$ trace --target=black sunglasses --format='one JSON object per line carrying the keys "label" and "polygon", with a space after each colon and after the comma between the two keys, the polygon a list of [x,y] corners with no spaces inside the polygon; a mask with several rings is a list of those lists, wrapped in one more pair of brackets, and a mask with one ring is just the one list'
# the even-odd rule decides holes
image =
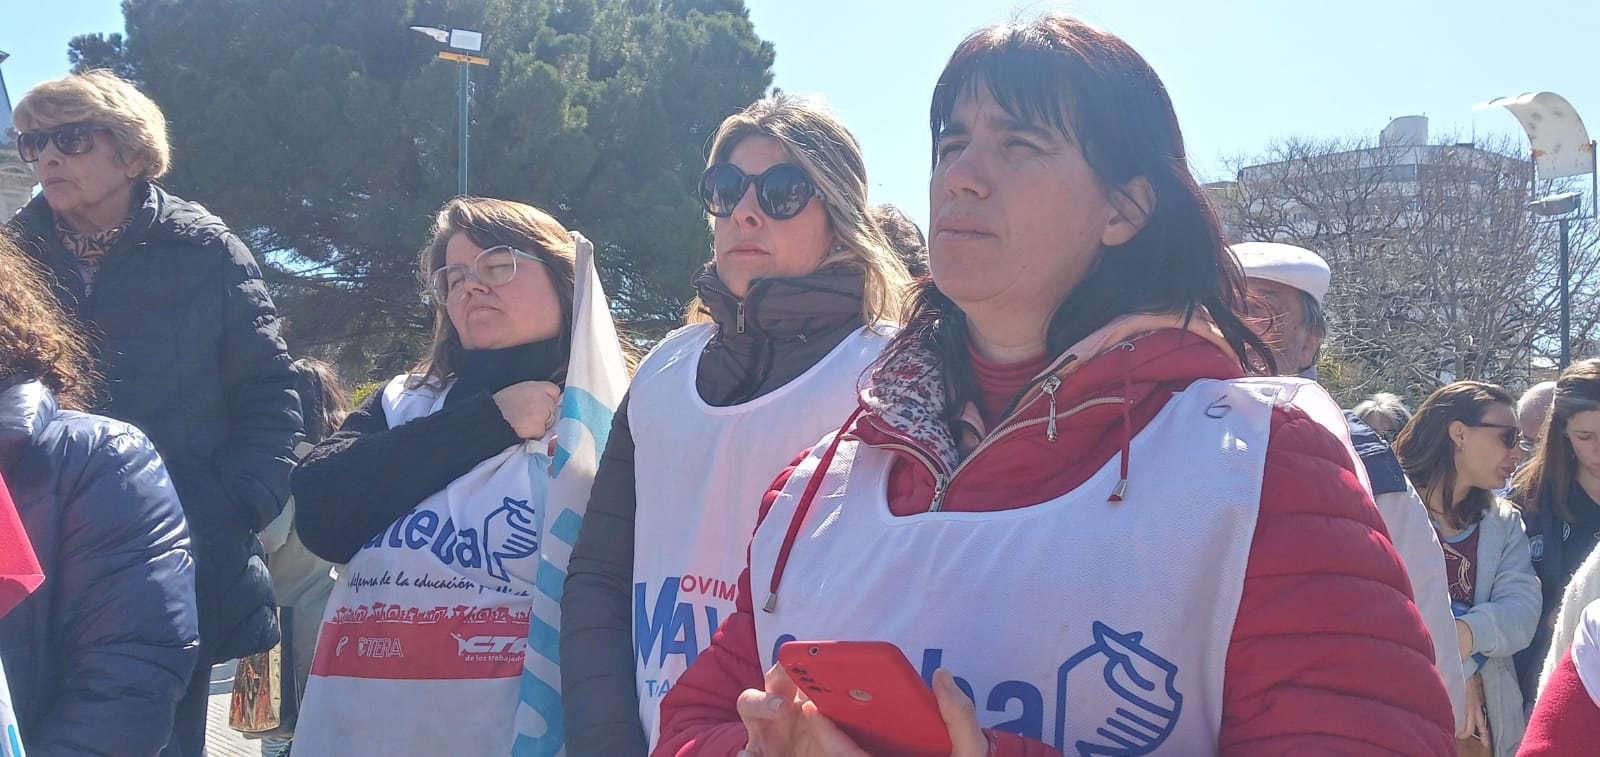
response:
{"label": "black sunglasses", "polygon": [[28,163],[36,162],[47,145],[53,141],[59,151],[66,156],[79,155],[89,152],[93,147],[93,134],[98,131],[110,132],[109,128],[101,125],[89,123],[70,123],[46,130],[31,130],[18,133],[16,137],[18,153],[22,161]]}
{"label": "black sunglasses", "polygon": [[727,162],[710,166],[703,174],[699,184],[699,194],[705,211],[714,217],[729,218],[750,186],[755,184],[758,203],[764,213],[775,220],[786,220],[794,217],[804,210],[812,197],[820,197],[821,193],[801,168],[792,164],[782,163],[772,166],[758,176],[749,175],[738,167]]}
{"label": "black sunglasses", "polygon": [[1525,453],[1531,452],[1534,446],[1534,442],[1522,438],[1519,427],[1485,422],[1475,424],[1469,423],[1467,425],[1480,428],[1489,428],[1498,430],[1501,443],[1509,450],[1515,448]]}

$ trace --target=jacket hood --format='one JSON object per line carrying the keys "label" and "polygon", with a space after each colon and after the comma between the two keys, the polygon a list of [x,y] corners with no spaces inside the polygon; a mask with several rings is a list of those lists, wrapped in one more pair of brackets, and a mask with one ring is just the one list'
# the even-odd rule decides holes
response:
{"label": "jacket hood", "polygon": [[[1104,414],[1078,412],[1101,405],[1126,405],[1135,403],[1156,386],[1187,383],[1204,378],[1234,378],[1243,375],[1238,358],[1212,323],[1198,314],[1191,319],[1175,314],[1133,314],[1116,319],[1063,352],[1034,381],[997,428],[1023,420],[1048,417],[1056,419],[1055,433],[1065,433],[1105,424]],[[942,364],[930,349],[921,348],[897,353],[889,352],[864,375],[857,435],[870,444],[889,443],[894,437],[914,443],[943,472],[953,471],[968,450],[962,450],[944,420],[946,397]],[[970,402],[960,417],[983,437],[989,434]],[[1037,402],[1051,386],[1052,402]]]}

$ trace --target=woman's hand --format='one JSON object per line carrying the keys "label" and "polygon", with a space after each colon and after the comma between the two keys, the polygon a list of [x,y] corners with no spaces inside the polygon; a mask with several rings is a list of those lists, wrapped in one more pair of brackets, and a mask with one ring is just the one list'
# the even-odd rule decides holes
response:
{"label": "woman's hand", "polygon": [[493,397],[502,415],[520,438],[527,440],[543,438],[558,418],[561,402],[561,389],[554,383],[542,381],[526,381],[511,385],[494,393]]}
{"label": "woman's hand", "polygon": [[1470,659],[1473,653],[1474,639],[1473,633],[1469,625],[1458,618],[1455,622],[1457,633],[1460,658],[1464,661]]}
{"label": "woman's hand", "polygon": [[[791,755],[798,757],[866,757],[867,753],[820,712],[779,665],[767,671],[764,690],[748,689],[740,695],[737,706],[750,738],[740,757],[775,757]],[[953,744],[952,757],[985,757],[989,751],[989,741],[979,724],[974,704],[956,685],[948,670],[941,669],[935,673],[933,691]]]}

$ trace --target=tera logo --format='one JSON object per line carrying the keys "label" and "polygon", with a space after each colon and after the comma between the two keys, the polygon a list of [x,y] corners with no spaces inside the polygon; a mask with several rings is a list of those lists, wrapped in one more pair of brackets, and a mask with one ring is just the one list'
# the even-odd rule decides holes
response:
{"label": "tera logo", "polygon": [[359,657],[380,658],[403,658],[404,654],[401,642],[398,638],[388,637],[359,637],[357,641],[357,653]]}

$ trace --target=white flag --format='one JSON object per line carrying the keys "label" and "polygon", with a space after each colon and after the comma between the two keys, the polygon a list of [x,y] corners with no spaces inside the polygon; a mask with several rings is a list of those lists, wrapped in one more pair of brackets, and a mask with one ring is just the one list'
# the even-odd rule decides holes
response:
{"label": "white flag", "polygon": [[590,488],[611,427],[613,414],[630,381],[607,300],[597,273],[592,243],[574,231],[576,262],[571,348],[551,473],[552,479],[539,530],[543,535],[520,691],[512,753],[515,757],[546,757],[564,754],[558,649],[560,622],[560,599],[569,561],[588,502]]}
{"label": "white flag", "polygon": [[24,751],[18,728],[3,667],[0,667],[0,757],[24,757]]}

